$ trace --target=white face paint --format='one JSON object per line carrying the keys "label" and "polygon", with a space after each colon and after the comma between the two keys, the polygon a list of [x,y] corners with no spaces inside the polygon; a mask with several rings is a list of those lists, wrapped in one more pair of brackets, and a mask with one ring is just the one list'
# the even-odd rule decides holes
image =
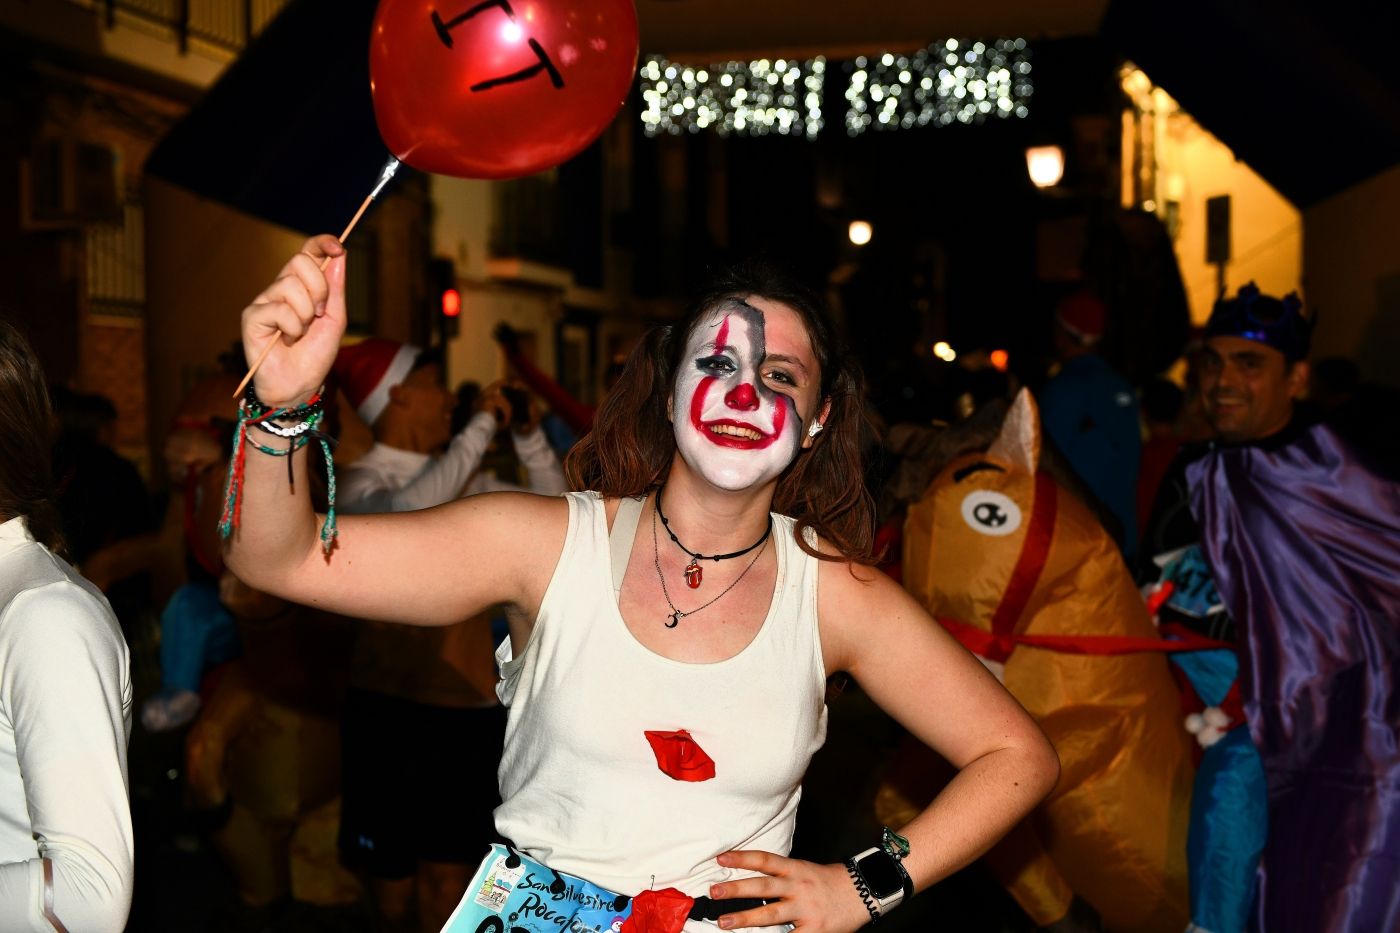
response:
{"label": "white face paint", "polygon": [[[672,417],[678,450],[689,467],[716,487],[736,491],[761,485],[779,476],[797,455],[804,425],[793,397],[770,386],[798,388],[812,381],[801,365],[770,360],[765,342],[765,314],[746,303],[733,299],[699,321],[690,334],[678,369],[672,401]],[[799,359],[796,348],[790,353],[785,351],[783,356]]]}

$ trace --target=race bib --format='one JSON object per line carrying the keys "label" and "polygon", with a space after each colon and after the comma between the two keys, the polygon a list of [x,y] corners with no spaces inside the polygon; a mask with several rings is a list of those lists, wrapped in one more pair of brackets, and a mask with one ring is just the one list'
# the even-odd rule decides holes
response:
{"label": "race bib", "polygon": [[555,871],[500,844],[493,844],[442,933],[618,933],[633,909],[629,898],[572,875]]}

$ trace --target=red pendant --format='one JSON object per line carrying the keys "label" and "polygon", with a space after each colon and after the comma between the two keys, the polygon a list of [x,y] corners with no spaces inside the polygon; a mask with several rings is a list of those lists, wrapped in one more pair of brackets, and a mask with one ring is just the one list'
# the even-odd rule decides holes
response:
{"label": "red pendant", "polygon": [[684,572],[687,585],[692,589],[696,589],[701,585],[703,577],[702,569],[695,560],[693,560],[685,567]]}

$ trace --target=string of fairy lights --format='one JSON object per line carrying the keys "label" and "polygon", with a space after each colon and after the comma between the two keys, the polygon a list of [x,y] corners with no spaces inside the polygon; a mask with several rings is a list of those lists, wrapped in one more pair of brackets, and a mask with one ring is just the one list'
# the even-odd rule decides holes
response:
{"label": "string of fairy lights", "polygon": [[712,131],[722,135],[763,136],[773,134],[814,139],[829,122],[824,110],[830,84],[843,80],[844,117],[840,121],[848,135],[857,136],[865,132],[982,123],[990,119],[1015,119],[1028,117],[1033,89],[1030,49],[1023,38],[972,41],[949,38],[909,54],[886,53],[870,57],[862,56],[830,68],[825,58],[731,61],[702,67],[677,63],[658,56],[649,57],[638,70],[643,104],[640,119],[648,137]]}

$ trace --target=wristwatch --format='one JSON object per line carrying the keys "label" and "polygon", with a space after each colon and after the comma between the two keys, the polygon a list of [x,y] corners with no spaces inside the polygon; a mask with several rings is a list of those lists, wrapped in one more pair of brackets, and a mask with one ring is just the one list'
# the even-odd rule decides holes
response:
{"label": "wristwatch", "polygon": [[872,847],[857,854],[849,860],[848,865],[863,883],[879,914],[883,914],[897,906],[912,895],[913,882],[898,860],[882,847]]}

